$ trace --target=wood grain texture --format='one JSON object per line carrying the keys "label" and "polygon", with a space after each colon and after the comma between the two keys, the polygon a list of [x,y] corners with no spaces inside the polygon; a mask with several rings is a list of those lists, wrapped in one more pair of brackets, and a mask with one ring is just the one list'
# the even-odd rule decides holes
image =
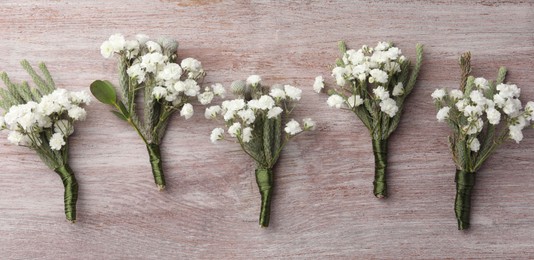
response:
{"label": "wood grain texture", "polygon": [[[317,121],[320,130],[299,137],[287,146],[276,169],[276,183],[270,228],[260,229],[257,223],[260,200],[253,174],[254,164],[233,143],[211,145],[208,134],[217,124],[203,119],[200,106],[189,122],[175,116],[162,146],[168,189],[159,193],[153,183],[145,147],[132,129],[109,113],[107,107],[97,102],[90,104],[88,120],[78,124],[71,142],[71,164],[79,180],[78,223],[70,224],[64,219],[61,181],[30,150],[9,145],[2,132],[0,142],[0,258],[5,259],[161,259],[244,259],[267,258],[429,259],[440,258],[519,259],[534,258],[534,154],[534,131],[525,131],[525,139],[520,145],[510,142],[502,146],[479,172],[473,198],[472,227],[468,232],[457,231],[453,208],[455,191],[454,168],[447,145],[448,127],[437,123],[430,94],[437,87],[456,88],[459,77],[457,59],[463,51],[472,51],[474,74],[494,78],[500,65],[509,67],[509,81],[521,87],[523,100],[534,100],[534,2],[521,0],[333,1],[143,1],[39,1],[0,1],[0,68],[16,80],[28,79],[19,65],[19,60],[45,61],[59,86],[72,90],[86,89],[94,79],[109,79],[117,83],[116,60],[105,60],[100,56],[99,45],[111,34],[119,32],[131,37],[137,33],[176,38],[180,43],[179,58],[194,57],[202,61],[208,74],[207,82],[229,83],[255,73],[262,75],[265,82],[292,84],[304,88],[302,102],[294,114],[299,118],[310,116]],[[326,108],[326,95],[317,95],[311,90],[314,77],[321,74],[331,82],[329,68],[338,54],[336,42],[343,39],[352,47],[384,40],[392,40],[413,60],[417,42],[425,44],[425,58],[419,81],[407,104],[402,121],[389,143],[389,199],[377,201],[372,194],[373,160],[369,135],[360,121],[352,114]]]}

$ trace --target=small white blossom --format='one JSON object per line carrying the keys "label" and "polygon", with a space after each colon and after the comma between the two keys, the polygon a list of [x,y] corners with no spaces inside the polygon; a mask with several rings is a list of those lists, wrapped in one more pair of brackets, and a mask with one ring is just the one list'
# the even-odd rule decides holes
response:
{"label": "small white blossom", "polygon": [[390,98],[382,100],[379,104],[382,112],[383,112],[387,114],[391,117],[394,117],[395,115],[398,111],[398,107],[396,104],[395,100],[394,100]]}
{"label": "small white blossom", "polygon": [[524,109],[526,118],[526,120],[533,120],[534,118],[534,102],[532,101],[528,101]]}
{"label": "small white blossom", "polygon": [[185,103],[187,104],[184,104],[180,112],[180,115],[185,117],[185,119],[187,119],[191,118],[194,112],[193,107],[190,103]]}
{"label": "small white blossom", "polygon": [[313,88],[316,93],[320,93],[321,91],[324,87],[324,80],[322,76],[317,76],[315,79],[313,86]]}
{"label": "small white blossom", "polygon": [[140,43],[138,44],[144,44],[149,40],[149,36],[148,36],[144,34],[138,34],[135,36],[136,40]]}
{"label": "small white blossom", "polygon": [[62,134],[62,135],[67,137],[71,135],[74,131],[74,128],[72,124],[67,120],[58,120],[54,125],[54,132]]}
{"label": "small white blossom", "polygon": [[68,113],[69,117],[75,120],[84,120],[86,117],[86,110],[78,106],[72,106],[68,111]]}
{"label": "small white blossom", "polygon": [[156,100],[160,100],[162,98],[166,97],[168,93],[167,89],[163,87],[157,86],[153,88],[152,95]]}
{"label": "small white blossom", "polygon": [[22,134],[22,133],[15,131],[10,131],[7,138],[9,142],[16,145],[20,145],[24,146],[29,144],[30,142],[30,140],[28,136]]}
{"label": "small white blossom", "polygon": [[66,143],[64,139],[64,136],[60,133],[54,133],[50,139],[50,140],[49,144],[51,149],[56,150],[61,150],[61,149]]}
{"label": "small white blossom", "polygon": [[91,100],[91,96],[85,91],[80,91],[76,92],[72,92],[70,93],[70,97],[71,101],[77,104],[90,104]]}
{"label": "small white blossom", "polygon": [[494,108],[490,108],[486,109],[487,118],[490,124],[495,125],[499,124],[500,120],[501,114],[499,111]]}
{"label": "small white blossom", "polygon": [[469,143],[470,150],[475,152],[479,151],[480,147],[480,143],[478,139],[477,138],[473,138],[470,143],[470,145]]}
{"label": "small white blossom", "polygon": [[388,80],[388,74],[385,72],[379,69],[373,69],[369,72],[372,78],[369,78],[369,82],[371,83],[375,82],[382,83],[386,83]]}
{"label": "small white blossom", "polygon": [[214,94],[219,97],[224,98],[226,91],[222,84],[218,83],[211,85],[211,89],[212,88]]}
{"label": "small white blossom", "polygon": [[433,99],[434,100],[440,100],[447,95],[446,94],[446,93],[444,89],[436,89],[431,95],[431,96]]}
{"label": "small white blossom", "polygon": [[145,44],[147,48],[150,53],[162,53],[162,49],[160,45],[160,44],[157,43],[153,41],[148,40],[150,41],[145,42]]}
{"label": "small white blossom", "polygon": [[345,75],[350,73],[352,72],[348,71],[345,67],[335,67],[332,71],[332,76],[335,77],[336,81],[336,84],[339,86],[344,86],[346,83]]}
{"label": "small white blossom", "polygon": [[244,143],[249,143],[252,138],[252,128],[250,127],[245,127],[242,131],[242,136],[241,138]]}
{"label": "small white blossom", "polygon": [[124,36],[121,34],[114,34],[110,36],[108,40],[110,43],[114,51],[114,52],[118,52],[122,51],[125,47],[126,42]]}
{"label": "small white blossom", "polygon": [[404,87],[402,82],[398,82],[400,83],[397,83],[393,89],[392,94],[394,96],[400,96],[404,94]]}
{"label": "small white blossom", "polygon": [[246,83],[247,85],[251,85],[254,86],[259,84],[260,82],[261,84],[261,77],[258,75],[251,75],[247,78]]}
{"label": "small white blossom", "polygon": [[306,131],[311,130],[315,130],[316,124],[311,118],[304,118],[303,121],[304,130]]}
{"label": "small white blossom", "polygon": [[463,98],[464,96],[463,92],[460,90],[456,89],[449,91],[449,96],[454,99],[458,100]]}
{"label": "small white blossom", "polygon": [[207,119],[211,119],[216,117],[219,112],[220,114],[221,108],[219,105],[214,105],[216,106],[211,106],[207,108],[206,107],[205,114],[205,118]]}
{"label": "small white blossom", "polygon": [[389,93],[384,87],[380,86],[378,87],[373,89],[373,94],[374,92],[375,97],[381,100],[384,100],[389,99]]}
{"label": "small white blossom", "polygon": [[252,100],[248,102],[248,106],[253,109],[265,110],[272,109],[270,108],[274,107],[275,103],[274,99],[270,96],[266,95],[264,95],[259,98],[260,99],[254,100]]}
{"label": "small white blossom", "polygon": [[210,103],[214,97],[214,93],[210,91],[208,91],[198,95],[198,99],[199,101],[202,105],[206,105]]}
{"label": "small white blossom", "polygon": [[436,117],[438,120],[438,122],[442,122],[449,117],[449,115],[450,107],[446,106],[442,108],[438,111]]}
{"label": "small white blossom", "polygon": [[341,107],[344,102],[344,98],[336,94],[334,94],[329,97],[327,101],[328,106],[337,108],[341,108]]}
{"label": "small white blossom", "polygon": [[272,97],[276,99],[280,99],[281,100],[285,99],[286,95],[286,93],[283,89],[273,88],[272,88],[269,94]]}
{"label": "small white blossom", "polygon": [[506,101],[503,108],[503,112],[507,114],[508,115],[512,116],[518,113],[519,111],[522,107],[521,103],[519,99],[511,98],[510,98],[506,100]]}
{"label": "small white blossom", "polygon": [[516,97],[516,98],[520,96],[520,89],[515,85],[511,85],[500,83],[502,84],[497,85],[496,88],[498,91],[500,96],[504,98],[511,98]]}
{"label": "small white blossom", "polygon": [[284,90],[286,94],[286,96],[290,98],[292,100],[297,100],[297,101],[301,99],[302,90],[293,86],[289,85],[284,85]]}
{"label": "small white blossom", "polygon": [[474,81],[475,86],[476,86],[481,89],[488,89],[489,87],[489,83],[485,78],[479,77],[480,78],[476,78]]}
{"label": "small white blossom", "polygon": [[[183,91],[185,95],[190,96],[192,97],[197,95],[199,93],[200,89],[200,87],[196,81],[192,79],[185,79],[187,80],[183,81]],[[176,89],[176,84],[175,87]]]}
{"label": "small white blossom", "polygon": [[293,119],[292,120],[287,123],[286,122],[286,126],[284,129],[285,132],[291,135],[295,135],[301,132],[302,132],[302,130],[299,123]]}
{"label": "small white blossom", "polygon": [[348,96],[346,103],[347,101],[348,106],[351,108],[357,107],[364,103],[363,99],[359,96],[361,95],[353,95],[349,97]]}
{"label": "small white blossom", "polygon": [[104,41],[101,46],[100,49],[100,51],[101,55],[105,58],[109,58],[113,56],[114,50],[112,44],[108,41]]}
{"label": "small white blossom", "polygon": [[228,128],[228,132],[231,137],[236,137],[240,134],[241,130],[241,124],[239,122],[235,122]]}
{"label": "small white blossom", "polygon": [[193,58],[187,58],[183,60],[182,59],[181,65],[182,69],[186,70],[190,72],[193,72],[193,75],[202,71],[202,66],[201,62]]}
{"label": "small white blossom", "polygon": [[269,119],[272,118],[277,117],[282,111],[283,113],[283,109],[279,107],[274,107],[272,108],[268,111],[267,116]]}
{"label": "small white blossom", "polygon": [[523,139],[523,137],[522,128],[517,126],[512,125],[510,126],[509,127],[509,135],[511,139],[512,139],[518,143]]}
{"label": "small white blossom", "polygon": [[246,110],[241,110],[237,112],[238,115],[242,120],[244,124],[249,125],[253,123],[255,121],[256,117],[253,110],[251,109],[244,109]]}
{"label": "small white blossom", "polygon": [[473,90],[470,94],[470,99],[475,103],[480,106],[482,106],[486,104],[486,98],[485,98],[483,93],[482,92],[477,90]]}
{"label": "small white blossom", "polygon": [[212,143],[216,143],[219,140],[223,139],[224,129],[220,128],[215,128],[214,130],[213,128],[211,135],[210,134],[210,139]]}

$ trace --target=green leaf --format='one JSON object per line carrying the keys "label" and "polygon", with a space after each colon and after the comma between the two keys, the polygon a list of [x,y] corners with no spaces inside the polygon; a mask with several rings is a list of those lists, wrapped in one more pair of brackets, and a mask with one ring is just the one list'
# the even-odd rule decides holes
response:
{"label": "green leaf", "polygon": [[111,112],[116,115],[119,119],[121,119],[125,121],[128,121],[127,117],[118,111],[112,110]]}
{"label": "green leaf", "polygon": [[95,80],[90,86],[90,90],[93,95],[101,102],[105,104],[112,105],[116,104],[117,97],[115,89],[113,85],[109,81]]}
{"label": "green leaf", "polygon": [[123,103],[119,101],[117,105],[119,106],[117,106],[120,112],[127,118],[131,117],[130,116],[130,114],[127,109]]}

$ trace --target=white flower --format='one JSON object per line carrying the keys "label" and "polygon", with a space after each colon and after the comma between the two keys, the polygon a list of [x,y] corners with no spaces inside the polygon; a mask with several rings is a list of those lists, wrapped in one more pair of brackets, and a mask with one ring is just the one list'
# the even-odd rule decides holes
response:
{"label": "white flower", "polygon": [[517,126],[512,125],[510,126],[509,127],[509,135],[511,139],[512,139],[518,143],[523,139],[522,128]]}
{"label": "white flower", "polygon": [[449,117],[449,115],[450,107],[446,106],[442,108],[438,111],[438,112],[436,116],[438,122],[442,122]]}
{"label": "white flower", "polygon": [[185,119],[187,119],[191,118],[194,112],[193,107],[190,103],[185,103],[182,108],[180,112],[180,115],[185,117]]}
{"label": "white flower", "polygon": [[241,124],[238,122],[234,122],[228,129],[228,133],[229,133],[231,137],[237,137],[241,131]]}
{"label": "white flower", "polygon": [[274,107],[272,108],[268,111],[267,116],[269,119],[272,118],[277,117],[282,111],[283,113],[283,109],[279,107]]}
{"label": "white flower", "polygon": [[534,118],[534,102],[532,101],[528,101],[526,105],[524,110],[525,112],[526,120],[533,120]]}
{"label": "white flower", "polygon": [[496,88],[499,92],[499,95],[504,98],[508,98],[519,97],[520,95],[520,89],[515,85],[509,85],[501,83],[502,84],[497,85]]}
{"label": "white flower", "polygon": [[284,129],[285,132],[291,135],[295,135],[301,132],[302,132],[302,130],[299,123],[293,119],[292,120],[287,123],[286,122],[286,126]]}
{"label": "white flower", "polygon": [[267,110],[272,108],[275,104],[275,102],[272,97],[267,95],[263,95],[256,101],[258,102],[250,102],[255,100],[253,100],[249,101],[249,107],[253,108],[254,109]]}
{"label": "white flower", "polygon": [[250,142],[250,141],[252,137],[252,129],[251,127],[247,127],[242,130],[242,137],[241,137],[243,142],[246,143]]}
{"label": "white flower", "polygon": [[288,97],[292,100],[297,100],[297,101],[301,99],[302,90],[298,88],[294,87],[290,85],[284,85],[284,89],[287,96]]}
{"label": "white flower", "polygon": [[115,52],[119,52],[123,50],[124,50],[126,43],[124,36],[121,34],[114,34],[110,36],[108,40],[110,44],[114,51]]}
{"label": "white flower", "polygon": [[258,75],[251,75],[247,78],[246,83],[248,85],[254,85],[252,86],[258,85],[261,81],[261,77]]}
{"label": "white flower", "polygon": [[155,73],[159,68],[163,66],[163,65],[168,59],[169,58],[165,56],[160,53],[156,52],[152,53],[148,53],[141,57],[141,60],[140,67],[144,69],[146,73]]}
{"label": "white flower", "polygon": [[444,89],[436,89],[431,95],[431,96],[433,99],[434,100],[440,100],[447,95],[446,94],[446,93]]}
{"label": "white flower", "polygon": [[380,105],[381,111],[387,114],[391,117],[394,117],[398,110],[395,100],[388,98],[389,99],[382,100],[379,105]]}
{"label": "white flower", "polygon": [[335,67],[332,71],[332,76],[335,77],[336,81],[336,84],[339,86],[344,86],[346,83],[345,75],[352,72],[348,71],[345,67]]}
{"label": "white flower", "polygon": [[456,89],[449,91],[449,96],[454,99],[458,100],[463,98],[464,94],[463,92],[457,89]]}
{"label": "white flower", "polygon": [[142,83],[144,81],[146,73],[144,69],[142,68],[140,63],[138,63],[131,66],[127,69],[127,73],[131,79],[132,78],[133,78],[137,80],[138,84]]}
{"label": "white flower", "polygon": [[391,60],[396,60],[402,53],[402,52],[399,48],[395,47],[390,47],[386,52],[387,57]]}
{"label": "white flower", "polygon": [[237,112],[238,116],[242,119],[243,123],[247,125],[251,124],[255,121],[256,117],[253,110],[251,109],[244,109],[246,110],[241,110]]}
{"label": "white flower", "polygon": [[522,107],[521,103],[519,99],[511,98],[510,98],[506,100],[506,101],[503,108],[503,112],[507,114],[508,115],[512,116],[518,113],[519,111]]}
{"label": "white flower", "polygon": [[214,97],[214,93],[210,91],[208,91],[198,95],[198,97],[197,97],[199,101],[202,105],[206,105],[210,103]]}
{"label": "white flower", "polygon": [[459,111],[464,112],[465,108],[468,104],[469,102],[465,99],[460,99],[462,100],[458,100],[455,105]]}
{"label": "white flower", "polygon": [[178,81],[183,73],[182,69],[178,64],[174,63],[168,63],[163,69],[162,71],[158,72],[158,76],[157,74],[158,79],[166,81]]}
{"label": "white flower", "polygon": [[375,48],[376,51],[383,51],[390,47],[390,44],[387,42],[378,42],[377,46]]}
{"label": "white flower", "polygon": [[373,89],[373,94],[374,92],[375,97],[381,100],[384,100],[389,99],[389,93],[384,87],[380,86],[378,87]]}
{"label": "white flower", "polygon": [[224,129],[220,128],[215,128],[214,130],[213,128],[211,135],[210,134],[210,139],[212,143],[216,143],[219,140],[223,139]]}
{"label": "white flower", "polygon": [[361,106],[359,105],[363,104],[363,99],[361,99],[360,95],[353,95],[346,99],[348,100],[346,101],[349,107],[351,108]]}
{"label": "white flower", "polygon": [[483,93],[482,92],[477,90],[473,90],[470,94],[470,99],[479,106],[482,106],[486,104],[486,98],[485,98]]}
{"label": "white flower", "polygon": [[478,88],[483,89],[487,89],[489,88],[489,84],[487,80],[485,78],[479,77],[474,80],[474,83]]}
{"label": "white flower", "polygon": [[219,97],[224,98],[226,91],[222,84],[218,83],[214,84],[211,87],[213,91],[213,93],[217,96],[221,96]]}
{"label": "white flower", "polygon": [[369,72],[372,78],[369,78],[369,82],[371,83],[375,82],[382,83],[386,83],[388,80],[388,74],[385,72],[379,69],[373,69]]}
{"label": "white flower", "polygon": [[127,51],[127,58],[131,59],[135,57],[139,54],[139,42],[136,40],[130,40],[125,42],[125,48]]}
{"label": "white flower", "polygon": [[74,131],[74,128],[72,124],[67,120],[58,120],[54,125],[54,132],[62,134],[62,135],[67,137],[71,135]]}
{"label": "white flower", "polygon": [[114,51],[113,47],[109,41],[104,41],[100,47],[100,51],[101,55],[105,58],[109,58],[113,55]]}
{"label": "white flower", "polygon": [[182,59],[181,66],[182,68],[191,72],[198,72],[202,70],[202,67],[201,62],[193,58],[187,58],[183,60]]}
{"label": "white flower", "polygon": [[272,88],[269,94],[272,97],[276,99],[281,99],[281,100],[285,99],[286,95],[286,92],[282,89],[276,88]]}
{"label": "white flower", "polygon": [[71,101],[77,104],[89,104],[91,101],[91,96],[85,91],[79,91],[77,92],[70,92],[70,97]]}
{"label": "white flower", "polygon": [[480,147],[480,143],[478,139],[477,138],[473,138],[470,143],[470,145],[469,143],[470,150],[475,152],[479,151]]}
{"label": "white flower", "polygon": [[30,144],[30,140],[28,136],[22,134],[22,133],[15,131],[10,131],[7,138],[10,143],[17,145],[28,145]]}
{"label": "white flower", "polygon": [[324,87],[324,80],[322,76],[317,76],[315,79],[313,86],[313,88],[316,93],[320,93],[321,91]]}
{"label": "white flower", "polygon": [[136,40],[140,43],[138,44],[143,44],[147,42],[149,40],[149,36],[148,36],[144,34],[138,34],[135,36]]}
{"label": "white flower", "polygon": [[336,94],[334,94],[330,96],[327,101],[328,106],[338,108],[338,109],[341,108],[341,107],[344,102],[344,98]]}
{"label": "white flower", "polygon": [[68,113],[69,117],[75,120],[84,120],[86,117],[86,110],[78,106],[72,106],[68,111]]}
{"label": "white flower", "polygon": [[316,124],[311,118],[304,118],[303,121],[304,130],[306,131],[311,130],[315,130]]}
{"label": "white flower", "polygon": [[206,108],[205,113],[205,118],[207,119],[211,119],[216,117],[219,112],[220,114],[221,108],[221,107],[217,105],[216,105],[214,106],[213,106]]}
{"label": "white flower", "polygon": [[392,92],[392,95],[395,96],[400,96],[404,94],[404,87],[402,82],[400,82],[396,84]]}
{"label": "white flower", "polygon": [[476,118],[476,120],[471,119],[469,125],[463,127],[462,130],[466,132],[467,136],[468,135],[476,134],[482,131],[483,126],[483,122],[481,118]]}
{"label": "white flower", "polygon": [[[183,91],[185,95],[190,96],[192,97],[197,95],[199,92],[200,91],[200,87],[195,80],[191,79],[187,79],[182,83],[184,84],[183,86],[184,90]],[[176,89],[176,84],[175,87]]]}
{"label": "white flower", "polygon": [[506,102],[507,98],[504,97],[499,94],[495,94],[493,97],[493,102],[494,100],[495,105],[501,108],[504,107],[504,106]]}
{"label": "white flower", "polygon": [[154,88],[152,92],[152,96],[157,100],[161,100],[160,99],[167,96],[168,92],[166,88],[158,86],[154,87]]}
{"label": "white flower", "polygon": [[487,118],[490,124],[495,125],[499,124],[500,120],[501,114],[499,111],[494,108],[490,108],[486,109]]}
{"label": "white flower", "polygon": [[483,110],[481,106],[476,106],[469,105],[465,106],[463,110],[464,114],[464,116],[468,117],[470,116],[477,117],[482,115]]}
{"label": "white flower", "polygon": [[160,44],[157,43],[153,41],[146,41],[145,44],[148,50],[148,52],[152,53],[156,52],[157,53],[162,53],[162,49],[160,45]]}
{"label": "white flower", "polygon": [[242,99],[237,99],[233,100],[227,100],[223,101],[222,105],[222,109],[227,111],[231,111],[232,113],[239,110],[243,109],[245,106],[246,105],[244,100]]}
{"label": "white flower", "polygon": [[54,133],[50,139],[49,144],[51,149],[56,150],[61,150],[62,146],[64,146],[66,143],[64,139],[64,136],[60,133]]}

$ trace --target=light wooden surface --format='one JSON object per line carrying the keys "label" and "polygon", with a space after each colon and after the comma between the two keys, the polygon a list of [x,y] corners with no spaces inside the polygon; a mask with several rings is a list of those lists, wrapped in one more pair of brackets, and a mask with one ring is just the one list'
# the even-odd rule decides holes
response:
{"label": "light wooden surface", "polygon": [[[233,143],[210,144],[209,133],[216,123],[205,120],[200,105],[190,121],[175,116],[164,140],[163,153],[168,189],[159,193],[153,183],[145,148],[133,130],[113,116],[104,105],[94,101],[88,108],[88,120],[77,125],[76,135],[71,138],[71,164],[79,179],[78,223],[68,224],[63,215],[63,189],[59,178],[42,164],[34,152],[8,144],[5,132],[0,137],[0,259],[7,259],[157,259],[203,259],[310,258],[391,259],[474,258],[519,259],[534,258],[534,130],[525,131],[525,139],[520,145],[510,142],[502,146],[479,172],[473,198],[472,227],[468,232],[458,231],[452,207],[455,193],[454,168],[446,142],[448,127],[435,121],[435,111],[429,95],[437,87],[456,88],[459,76],[457,59],[462,52],[471,50],[475,74],[493,79],[500,64],[509,67],[509,81],[521,87],[523,101],[534,100],[534,2],[518,0],[500,1],[491,0],[469,1],[454,0],[410,1],[275,1],[271,2],[183,1],[39,1],[0,1],[0,68],[17,80],[29,79],[19,65],[19,60],[45,61],[59,86],[72,90],[86,89],[94,79],[109,79],[117,83],[116,60],[106,60],[100,56],[99,45],[111,34],[120,32],[130,37],[137,33],[172,37],[180,41],[179,58],[194,57],[202,61],[208,74],[207,82],[229,83],[252,74],[261,74],[266,83],[288,83],[304,88],[302,101],[295,114],[299,119],[309,115],[317,121],[320,130],[299,137],[287,146],[276,170],[276,183],[270,228],[261,230],[257,223],[260,201],[253,175],[254,165]],[[392,40],[413,60],[416,42],[425,44],[425,59],[419,82],[408,102],[401,124],[390,140],[389,169],[389,199],[377,201],[372,194],[373,161],[369,134],[353,114],[327,108],[325,95],[316,95],[311,88],[315,76],[322,74],[331,83],[329,68],[338,55],[336,42],[342,39],[355,48],[382,40]]]}

